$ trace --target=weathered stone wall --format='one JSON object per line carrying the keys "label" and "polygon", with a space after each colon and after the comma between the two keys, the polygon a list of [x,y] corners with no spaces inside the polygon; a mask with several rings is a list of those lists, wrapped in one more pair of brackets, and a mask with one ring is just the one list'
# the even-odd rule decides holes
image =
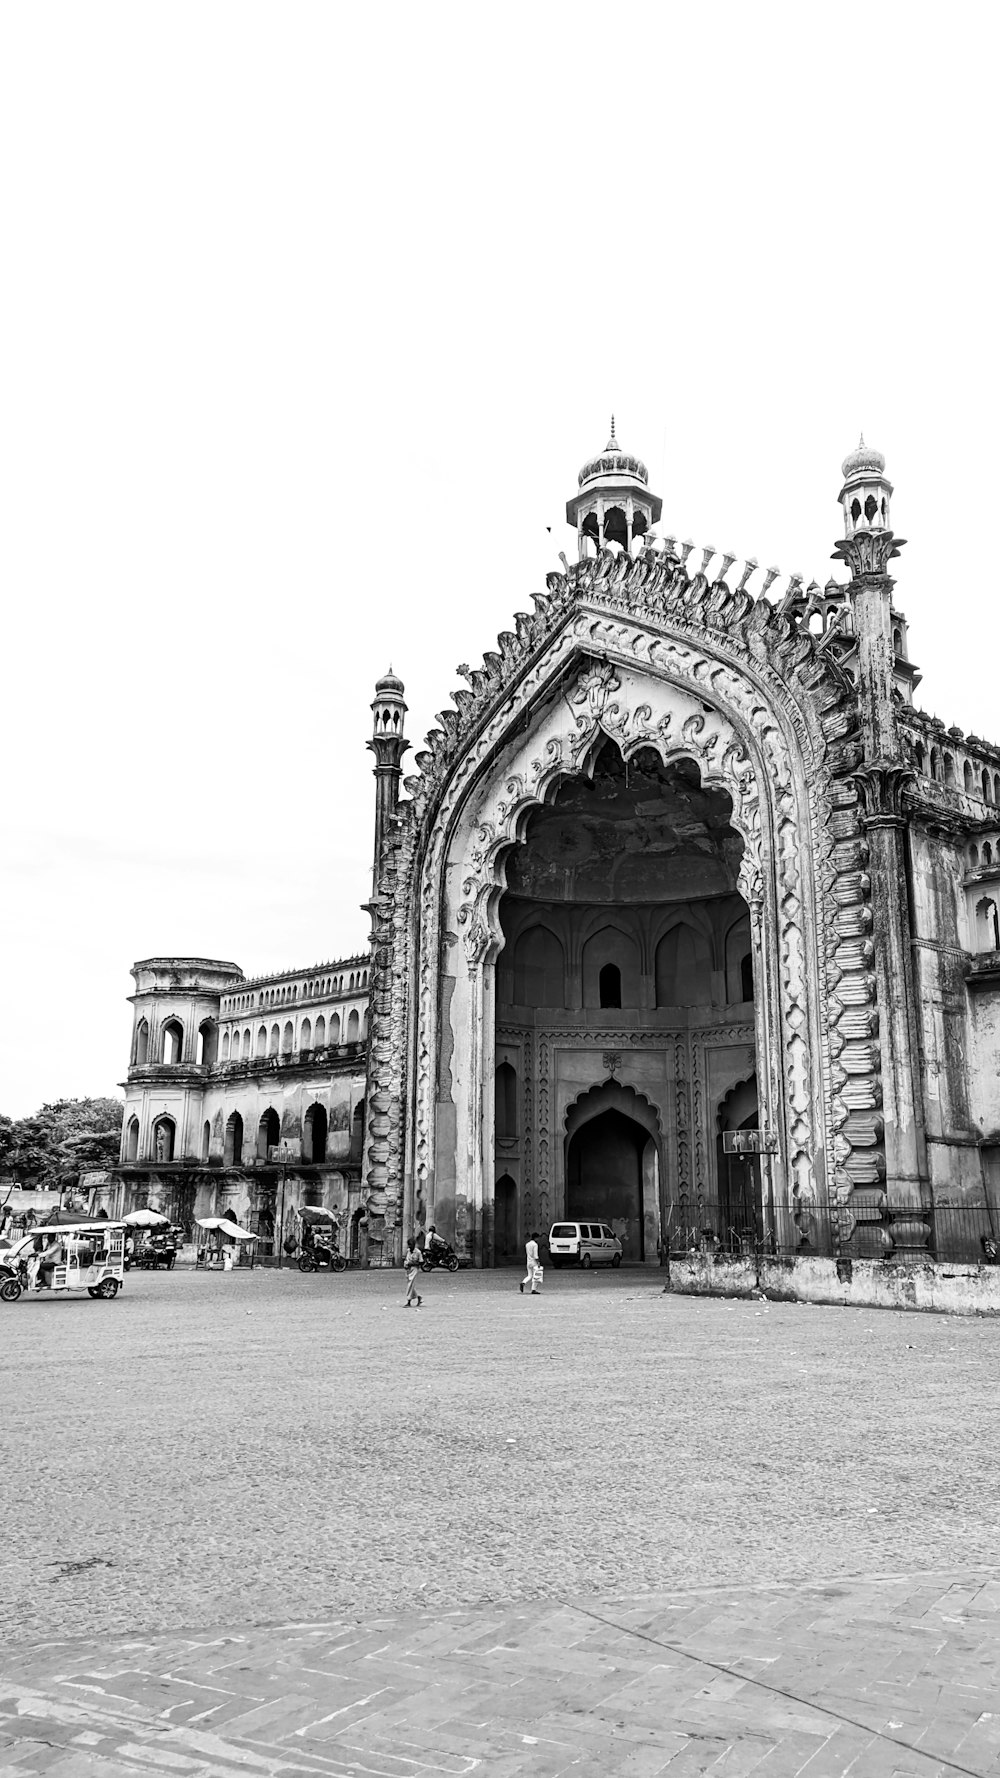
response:
{"label": "weathered stone wall", "polygon": [[759,1296],[774,1300],[870,1309],[910,1309],[968,1315],[1000,1316],[1000,1266],[969,1266],[916,1262],[902,1267],[891,1261],[854,1260],[847,1264],[817,1257],[786,1262],[748,1259],[718,1261],[698,1256],[671,1263],[668,1289],[682,1295]]}

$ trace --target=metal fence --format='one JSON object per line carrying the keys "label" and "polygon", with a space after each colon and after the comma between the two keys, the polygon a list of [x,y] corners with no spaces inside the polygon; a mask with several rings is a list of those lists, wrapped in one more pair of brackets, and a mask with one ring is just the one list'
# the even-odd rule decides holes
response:
{"label": "metal fence", "polygon": [[977,1204],[937,1204],[920,1208],[886,1202],[842,1210],[810,1207],[777,1215],[773,1223],[764,1215],[745,1216],[735,1223],[714,1217],[708,1209],[702,1217],[672,1218],[663,1247],[663,1257],[678,1260],[697,1256],[719,1260],[806,1257],[930,1260],[940,1263],[1000,1265],[1000,1207],[984,1201]]}

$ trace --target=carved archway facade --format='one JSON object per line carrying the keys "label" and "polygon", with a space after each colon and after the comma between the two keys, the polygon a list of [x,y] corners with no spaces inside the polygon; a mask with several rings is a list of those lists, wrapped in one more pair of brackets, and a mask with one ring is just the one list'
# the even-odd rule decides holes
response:
{"label": "carved archway facade", "polygon": [[504,942],[498,918],[506,857],[522,836],[529,816],[567,776],[587,774],[607,738],[627,757],[652,746],[665,766],[680,758],[696,761],[703,783],[725,787],[744,850],[738,886],[751,911],[762,1126],[776,1136],[774,1203],[789,1219],[825,1201],[842,1209],[842,1234],[850,1234],[852,1193],[878,1182],[883,1169],[866,855],[851,775],[858,762],[853,701],[848,683],[808,636],[766,604],[687,576],[678,564],[616,563],[607,556],[550,579],[552,597],[508,639],[510,660],[493,657],[436,739],[433,753],[417,757],[423,776],[407,783],[413,800],[377,903],[367,1182],[397,1225],[453,1204],[455,1237],[474,1259],[487,1250],[492,1161],[496,959]]}

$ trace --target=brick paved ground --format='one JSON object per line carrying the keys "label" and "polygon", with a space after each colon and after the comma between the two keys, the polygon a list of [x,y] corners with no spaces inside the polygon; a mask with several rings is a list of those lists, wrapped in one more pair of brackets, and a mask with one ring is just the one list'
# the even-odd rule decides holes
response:
{"label": "brick paved ground", "polygon": [[[597,1772],[688,1772],[842,1772],[850,1735],[868,1737],[851,1772],[928,1773],[939,1768],[874,1733],[931,1748],[942,1770],[992,1771],[990,1686],[1000,1713],[989,1617],[993,1587],[950,1594],[943,1579],[745,1593],[746,1582],[971,1570],[996,1556],[995,1322],[663,1297],[658,1274],[558,1274],[538,1303],[519,1298],[512,1273],[430,1278],[423,1311],[401,1311],[398,1275],[194,1274],[131,1275],[118,1303],[29,1300],[2,1312],[9,1377],[0,1443],[6,1487],[0,1562],[0,1623],[11,1693],[37,1692],[38,1725],[22,1716],[15,1769],[157,1766],[411,1772]],[[172,1742],[198,1713],[176,1699],[166,1671],[233,1693],[263,1715],[218,1748]],[[237,1626],[235,1643],[182,1635],[217,1625]],[[343,1728],[365,1720],[362,1753],[341,1742]],[[82,1674],[137,1672],[114,1687]],[[144,1752],[120,1752],[126,1729]]]}
{"label": "brick paved ground", "polygon": [[428,1774],[587,1778],[692,1778],[696,1774],[768,1778],[935,1778],[1000,1772],[1000,1701],[997,1694],[999,1572],[749,1589],[706,1589],[596,1602],[538,1603],[303,1624],[99,1644],[50,1643],[0,1660],[0,1773],[15,1778],[149,1778],[149,1774],[313,1774],[427,1778]]}

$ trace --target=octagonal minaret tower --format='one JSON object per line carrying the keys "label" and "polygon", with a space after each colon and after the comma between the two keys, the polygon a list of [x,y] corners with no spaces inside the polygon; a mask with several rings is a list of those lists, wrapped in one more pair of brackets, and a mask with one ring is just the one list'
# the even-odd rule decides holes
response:
{"label": "octagonal minaret tower", "polygon": [[622,450],[615,436],[615,421],[612,415],[610,437],[603,452],[583,465],[578,478],[579,492],[566,503],[567,522],[577,531],[579,555],[594,554],[602,547],[619,544],[624,551],[631,551],[633,539],[645,535],[662,514],[662,500],[648,491],[648,472],[644,463],[636,457]]}
{"label": "octagonal minaret tower", "polygon": [[371,706],[373,713],[373,735],[366,745],[375,754],[376,802],[374,848],[374,887],[377,894],[379,867],[388,823],[398,804],[402,757],[410,744],[404,737],[405,704],[403,683],[393,672],[390,665],[389,671],[376,684],[374,701]]}

